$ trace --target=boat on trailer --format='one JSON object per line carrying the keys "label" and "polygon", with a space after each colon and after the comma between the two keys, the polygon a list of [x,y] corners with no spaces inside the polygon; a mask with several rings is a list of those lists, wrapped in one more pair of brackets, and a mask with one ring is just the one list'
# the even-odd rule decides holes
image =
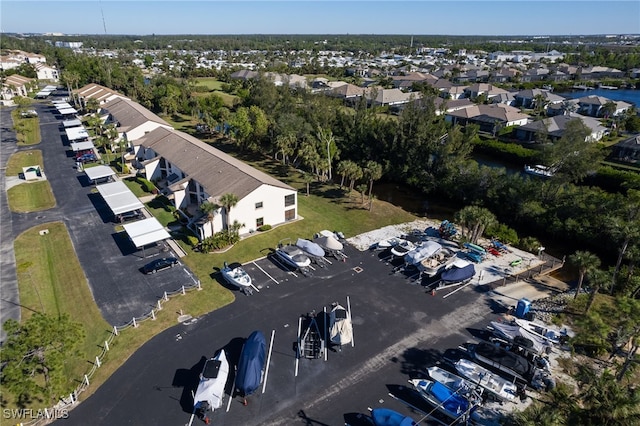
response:
{"label": "boat on trailer", "polygon": [[448,248],[443,247],[442,249],[432,256],[428,258],[421,261],[418,267],[422,272],[425,275],[429,277],[434,277],[449,265],[453,263],[456,260],[457,256],[456,252]]}
{"label": "boat on trailer", "polygon": [[225,261],[224,266],[221,270],[221,273],[224,278],[229,284],[234,286],[246,294],[252,294],[252,280],[249,274],[240,266],[229,266]]}
{"label": "boat on trailer", "polygon": [[214,411],[222,407],[226,383],[229,372],[229,364],[224,350],[222,348],[215,357],[207,359],[200,375],[199,383],[194,396],[194,412],[199,413],[199,416],[206,420],[208,411]]}
{"label": "boat on trailer", "polygon": [[264,374],[266,355],[266,340],[264,335],[261,331],[257,330],[250,334],[243,346],[238,363],[235,384],[236,391],[244,398],[252,394],[256,391],[262,382]]}
{"label": "boat on trailer", "polygon": [[299,336],[298,347],[298,358],[317,359],[321,358],[325,351],[325,342],[317,321],[315,312],[312,312],[306,315],[306,319],[307,323],[303,333]]}
{"label": "boat on trailer", "polygon": [[495,374],[483,367],[469,360],[463,358],[457,361],[454,365],[457,372],[471,382],[482,387],[485,390],[498,399],[504,401],[512,401],[515,399],[518,389],[514,383]]}
{"label": "boat on trailer", "polygon": [[275,253],[281,261],[291,268],[296,269],[305,270],[303,269],[308,268],[311,263],[311,259],[298,247],[294,245],[289,244],[285,244],[279,243]]}
{"label": "boat on trailer", "polygon": [[408,381],[423,399],[433,406],[436,411],[455,421],[461,421],[462,423],[469,418],[472,408],[480,402],[478,401],[471,402],[463,395],[469,392],[464,388],[451,388],[434,379],[412,379]]}
{"label": "boat on trailer", "polygon": [[408,240],[404,239],[400,239],[400,241],[396,245],[391,248],[391,254],[397,257],[403,257],[407,254],[416,249],[416,245],[412,242]]}
{"label": "boat on trailer", "polygon": [[546,325],[537,323],[523,319],[517,318],[513,321],[519,326],[533,334],[540,337],[546,341],[557,345],[562,343],[565,340],[571,336],[567,329],[562,330]]}
{"label": "boat on trailer", "polygon": [[336,302],[332,306],[329,316],[329,335],[331,344],[339,346],[341,348],[343,345],[351,343],[353,338],[353,330],[350,312],[341,305]]}
{"label": "boat on trailer", "polygon": [[373,421],[374,426],[415,426],[418,424],[410,417],[402,414],[390,409],[384,408],[377,408],[372,410],[371,411],[371,417]]}

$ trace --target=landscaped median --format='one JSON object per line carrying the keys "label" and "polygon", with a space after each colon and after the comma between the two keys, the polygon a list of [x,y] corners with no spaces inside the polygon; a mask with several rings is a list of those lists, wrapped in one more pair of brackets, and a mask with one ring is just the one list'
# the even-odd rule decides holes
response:
{"label": "landscaped median", "polygon": [[33,117],[22,117],[20,109],[16,109],[11,113],[18,142],[18,145],[34,145],[41,142],[41,136],[40,132],[39,119],[37,116]]}
{"label": "landscaped median", "polygon": [[[52,208],[56,205],[56,201],[49,183],[47,180],[30,181],[20,181],[20,183],[10,187],[7,191],[8,204],[10,209],[15,212],[22,213],[45,210]],[[41,150],[29,150],[27,151],[20,151],[12,155],[8,160],[5,173],[7,177],[13,177],[17,179],[25,167],[35,166],[43,168],[43,159]]]}

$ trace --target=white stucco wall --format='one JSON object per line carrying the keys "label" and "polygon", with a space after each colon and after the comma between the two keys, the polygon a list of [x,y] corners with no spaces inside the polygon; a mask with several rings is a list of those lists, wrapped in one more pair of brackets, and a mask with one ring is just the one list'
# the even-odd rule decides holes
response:
{"label": "white stucco wall", "polygon": [[[289,190],[268,185],[263,185],[244,198],[231,210],[230,219],[231,224],[235,219],[240,223],[246,225],[240,229],[240,234],[247,233],[251,230],[256,230],[256,220],[262,217],[265,225],[277,225],[285,222],[285,210],[295,209],[295,219],[298,215],[297,208],[297,195],[295,191]],[[285,195],[296,194],[295,203],[291,206],[285,207]],[[262,202],[262,207],[256,210],[256,203]]]}

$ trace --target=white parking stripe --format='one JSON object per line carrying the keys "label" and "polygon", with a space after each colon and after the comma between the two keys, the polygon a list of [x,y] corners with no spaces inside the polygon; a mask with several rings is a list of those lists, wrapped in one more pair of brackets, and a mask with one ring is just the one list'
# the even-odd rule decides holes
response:
{"label": "white parking stripe", "polygon": [[269,278],[277,284],[279,284],[279,282],[269,274],[254,261],[252,263],[259,269]]}

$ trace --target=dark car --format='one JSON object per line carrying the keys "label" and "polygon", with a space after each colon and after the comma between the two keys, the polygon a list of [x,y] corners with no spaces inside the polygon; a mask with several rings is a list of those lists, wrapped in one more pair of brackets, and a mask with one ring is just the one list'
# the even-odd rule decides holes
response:
{"label": "dark car", "polygon": [[144,216],[140,210],[136,210],[132,211],[126,212],[116,215],[115,217],[117,222],[119,223],[123,223],[143,218]]}
{"label": "dark car", "polygon": [[157,259],[147,264],[142,268],[142,272],[146,274],[152,274],[165,269],[172,268],[180,263],[176,257],[168,257],[166,258]]}

